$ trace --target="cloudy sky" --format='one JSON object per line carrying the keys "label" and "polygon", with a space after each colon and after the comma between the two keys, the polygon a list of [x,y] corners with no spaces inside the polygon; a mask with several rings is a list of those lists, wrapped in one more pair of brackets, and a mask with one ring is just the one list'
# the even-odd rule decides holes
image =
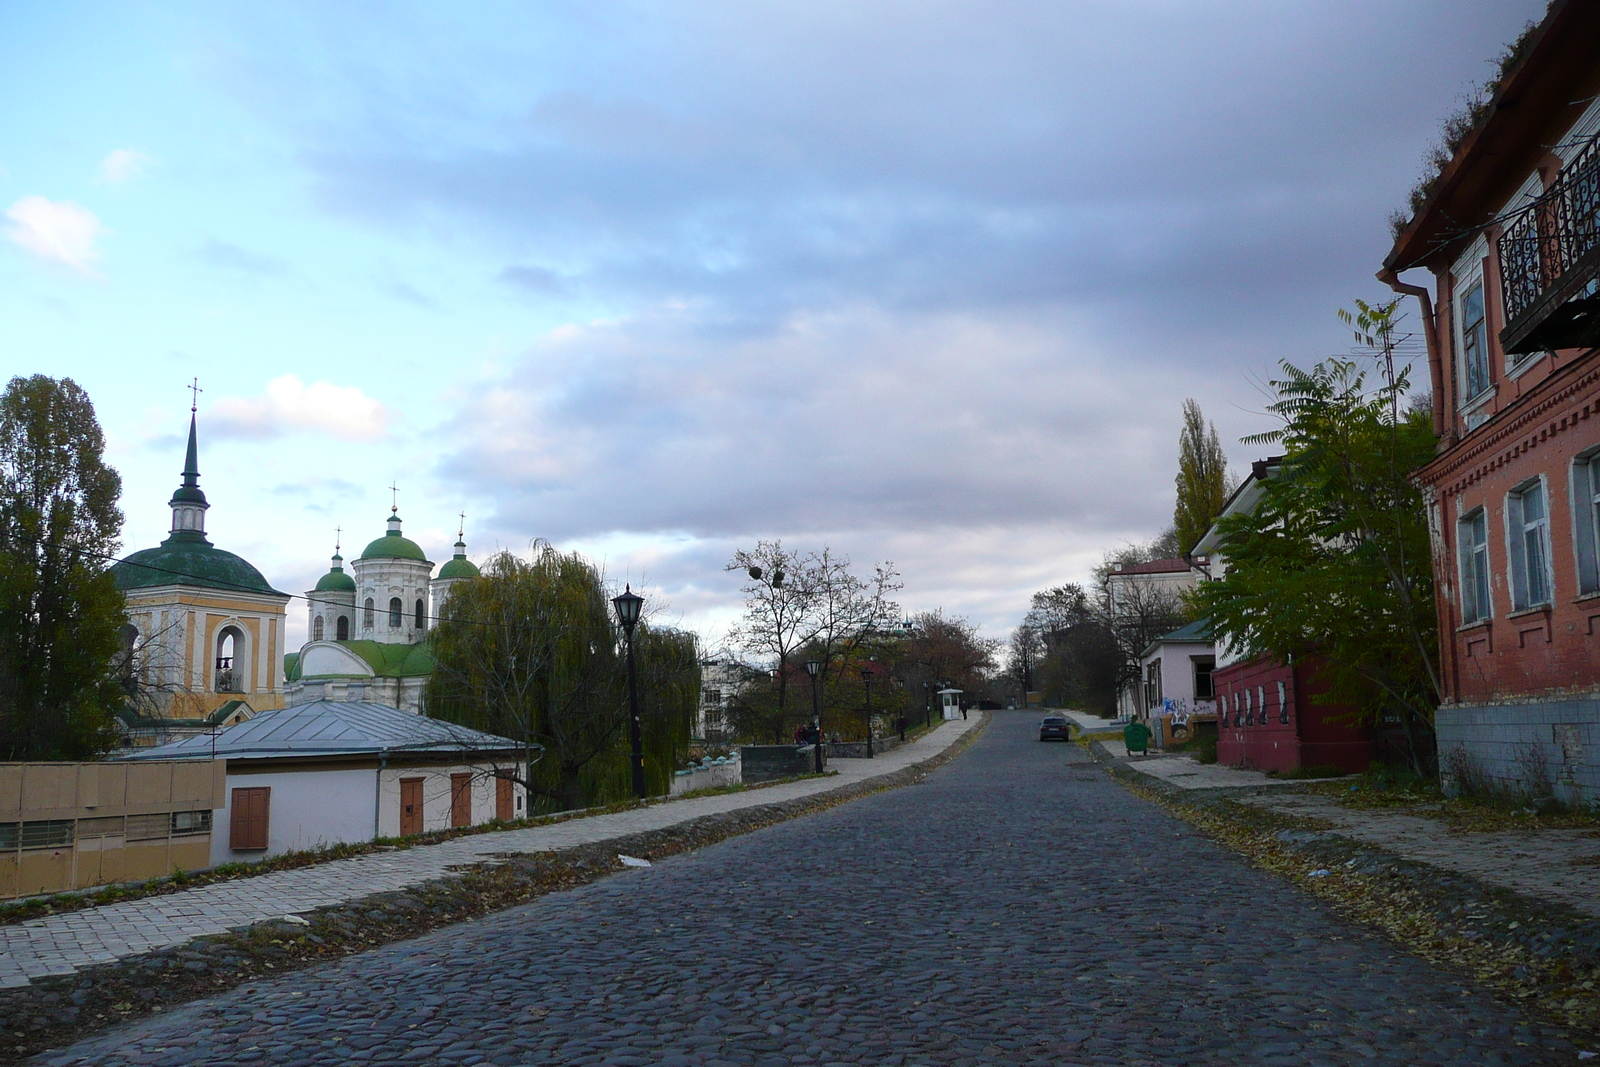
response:
{"label": "cloudy sky", "polygon": [[1263,428],[1261,382],[1280,358],[1308,361],[1346,348],[1335,309],[1386,294],[1371,278],[1388,246],[1385,216],[1402,201],[1440,122],[1541,4],[1538,0],[992,0],[988,2],[300,3],[250,4],[57,3],[0,5],[0,372],[71,376],[91,392],[125,483],[126,549],[161,540],[181,460],[191,377],[199,377],[203,477],[213,541],[252,560],[278,588],[300,593],[321,573],[342,525],[347,555],[382,531],[394,482],[408,533],[442,561],[463,511],[474,557],[541,537],[589,552],[715,640],[737,602],[725,559],[762,536],[899,564],[910,610],[945,607],[1004,635],[1037,587],[1082,578],[1108,547],[1153,535],[1170,520],[1179,405],[1191,395],[1216,422],[1236,466],[1255,457],[1237,438]]}

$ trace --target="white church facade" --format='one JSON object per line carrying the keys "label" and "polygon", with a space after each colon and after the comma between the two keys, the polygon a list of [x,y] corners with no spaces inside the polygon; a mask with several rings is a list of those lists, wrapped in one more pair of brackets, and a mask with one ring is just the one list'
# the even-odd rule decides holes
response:
{"label": "white church facade", "polygon": [[434,565],[417,544],[404,536],[397,509],[391,509],[387,532],[367,545],[346,573],[337,547],[328,572],[307,592],[309,641],[296,653],[285,658],[285,701],[291,707],[321,699],[376,702],[411,712],[421,712],[423,693],[435,666],[428,646],[429,628],[453,585],[478,576],[478,568],[466,558],[464,537],[456,541],[454,556],[433,575]]}

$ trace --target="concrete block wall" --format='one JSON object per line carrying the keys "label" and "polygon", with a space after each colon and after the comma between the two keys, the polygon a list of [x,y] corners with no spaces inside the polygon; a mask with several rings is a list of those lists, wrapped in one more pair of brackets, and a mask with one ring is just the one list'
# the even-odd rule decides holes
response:
{"label": "concrete block wall", "polygon": [[1450,778],[1451,754],[1460,748],[1485,773],[1509,789],[1524,791],[1529,787],[1527,762],[1530,753],[1541,753],[1557,798],[1586,804],[1600,801],[1600,699],[1591,698],[1481,706],[1445,706],[1436,711],[1436,729],[1441,773],[1448,791],[1455,786]]}

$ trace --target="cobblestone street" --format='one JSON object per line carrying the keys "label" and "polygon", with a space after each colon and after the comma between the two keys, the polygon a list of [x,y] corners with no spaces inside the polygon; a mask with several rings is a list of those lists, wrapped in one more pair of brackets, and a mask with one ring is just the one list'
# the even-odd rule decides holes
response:
{"label": "cobblestone street", "polygon": [[1576,1062],[1575,1050],[1555,1032],[1332,915],[1308,897],[1260,872],[1120,788],[1075,745],[1037,743],[1034,714],[1002,712],[967,752],[919,785],[877,795],[424,937],[189,1005],[41,1057],[46,1064],[433,1063],[674,1065],[767,1064],[1531,1064]]}

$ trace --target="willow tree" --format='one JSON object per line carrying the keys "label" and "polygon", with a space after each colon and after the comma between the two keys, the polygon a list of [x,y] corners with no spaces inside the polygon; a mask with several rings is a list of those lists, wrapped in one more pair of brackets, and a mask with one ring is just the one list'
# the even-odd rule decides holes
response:
{"label": "willow tree", "polygon": [[117,548],[123,518],[117,506],[120,476],[103,461],[104,437],[87,394],[71,380],[39,376],[12,378],[0,401],[0,760],[78,759],[96,755],[114,743],[112,716],[124,697],[114,675],[123,649],[124,602],[107,567]]}
{"label": "willow tree", "polygon": [[[541,541],[527,560],[504,551],[487,562],[480,577],[456,584],[446,600],[432,638],[436,668],[428,686],[427,705],[431,716],[509,737],[543,753],[514,774],[545,809],[572,809],[628,797],[628,701],[621,635],[614,624],[607,587],[597,567],[578,553],[563,553]],[[644,621],[635,633],[644,724],[647,782],[663,793],[687,744],[700,685],[693,637],[658,630]]]}

